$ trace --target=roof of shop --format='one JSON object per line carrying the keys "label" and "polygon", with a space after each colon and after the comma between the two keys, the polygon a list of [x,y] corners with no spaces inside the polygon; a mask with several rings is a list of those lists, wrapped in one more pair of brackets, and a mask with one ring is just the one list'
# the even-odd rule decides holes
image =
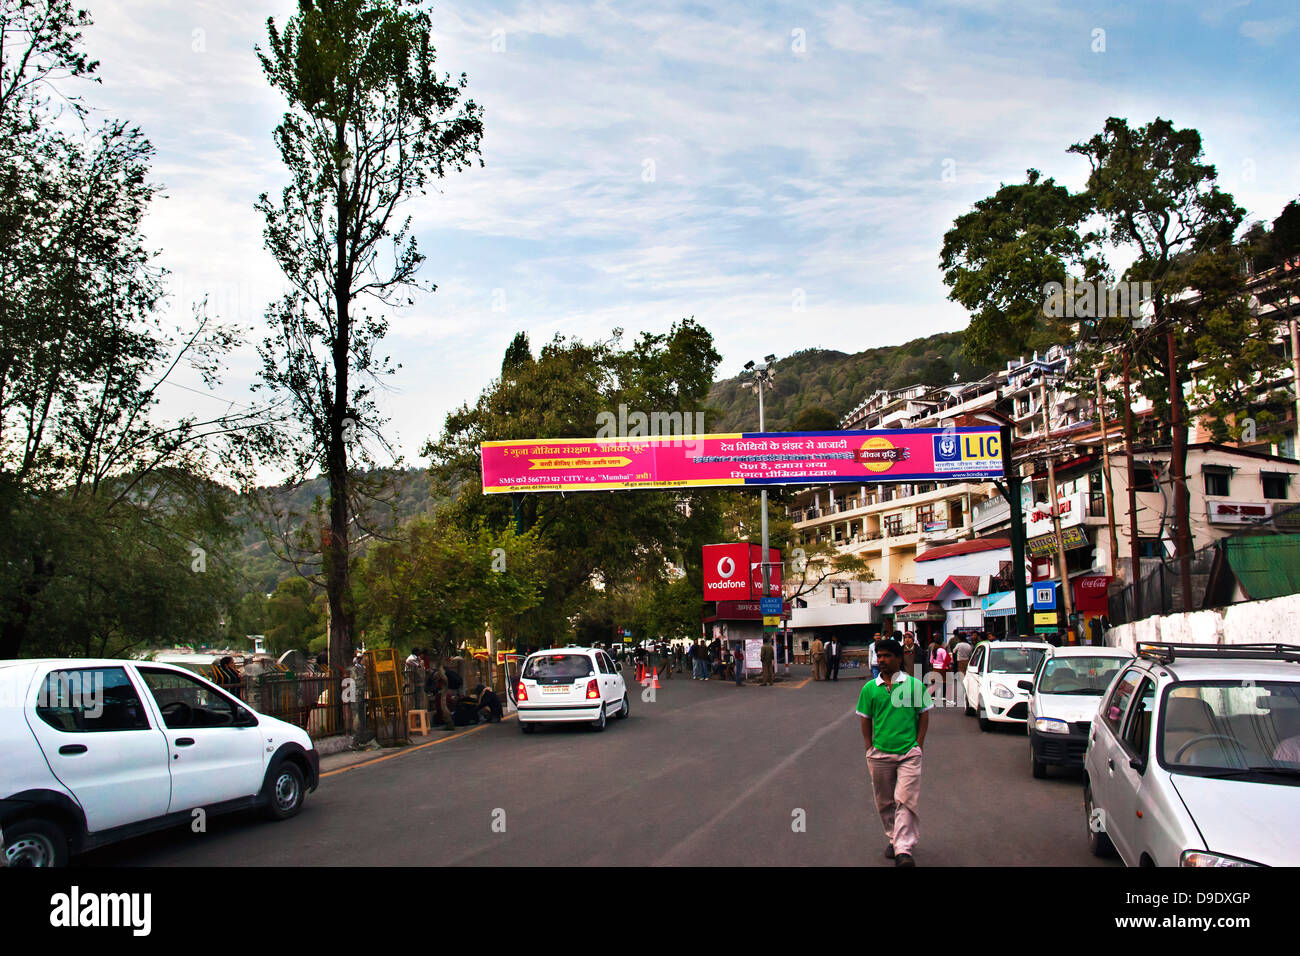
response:
{"label": "roof of shop", "polygon": [[926,551],[913,559],[917,563],[966,554],[1011,547],[1009,538],[992,537],[969,540],[941,546]]}

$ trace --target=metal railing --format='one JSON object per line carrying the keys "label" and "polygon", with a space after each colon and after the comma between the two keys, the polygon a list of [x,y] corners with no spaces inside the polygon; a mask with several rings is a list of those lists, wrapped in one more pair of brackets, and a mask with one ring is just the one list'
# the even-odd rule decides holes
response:
{"label": "metal railing", "polygon": [[343,707],[342,692],[343,677],[340,671],[333,669],[324,673],[270,673],[247,679],[239,685],[221,685],[263,714],[292,723],[307,731],[313,740],[349,732],[348,708]]}
{"label": "metal railing", "polygon": [[1136,621],[1134,593],[1135,586],[1140,595],[1142,618],[1165,615],[1201,609],[1204,601],[1210,572],[1217,550],[1217,543],[1212,543],[1193,552],[1191,562],[1191,595],[1185,600],[1182,592],[1178,558],[1164,558],[1154,570],[1139,579],[1136,584],[1130,584],[1109,595],[1109,622],[1111,627]]}

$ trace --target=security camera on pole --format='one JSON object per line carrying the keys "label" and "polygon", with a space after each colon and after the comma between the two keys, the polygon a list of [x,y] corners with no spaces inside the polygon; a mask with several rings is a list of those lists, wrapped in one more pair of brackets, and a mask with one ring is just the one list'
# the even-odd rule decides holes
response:
{"label": "security camera on pole", "polygon": [[[742,384],[757,391],[759,410],[759,432],[765,432],[763,388],[772,384],[774,377],[773,365],[776,360],[775,354],[768,354],[761,365],[751,360],[745,364],[744,371],[750,377]],[[761,491],[761,543],[762,597],[767,598],[770,594],[770,570],[767,491],[764,487]]]}

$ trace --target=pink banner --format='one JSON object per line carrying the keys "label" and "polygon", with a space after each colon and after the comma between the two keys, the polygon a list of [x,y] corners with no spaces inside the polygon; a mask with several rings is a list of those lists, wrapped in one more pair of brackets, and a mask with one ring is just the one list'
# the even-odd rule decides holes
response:
{"label": "pink banner", "polygon": [[959,428],[955,429],[909,429],[839,432],[753,433],[639,438],[569,439],[483,442],[481,454],[484,493],[673,488],[677,487],[917,480],[988,480],[1002,478],[1000,433],[994,428]]}

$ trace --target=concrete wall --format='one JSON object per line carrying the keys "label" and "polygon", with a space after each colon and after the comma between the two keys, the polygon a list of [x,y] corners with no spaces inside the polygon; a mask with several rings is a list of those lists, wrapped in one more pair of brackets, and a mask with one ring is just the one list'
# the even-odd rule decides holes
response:
{"label": "concrete wall", "polygon": [[1150,618],[1110,629],[1105,636],[1106,644],[1134,651],[1138,642],[1214,644],[1271,643],[1300,644],[1300,593],[1269,600],[1246,602],[1223,609],[1215,609]]}

